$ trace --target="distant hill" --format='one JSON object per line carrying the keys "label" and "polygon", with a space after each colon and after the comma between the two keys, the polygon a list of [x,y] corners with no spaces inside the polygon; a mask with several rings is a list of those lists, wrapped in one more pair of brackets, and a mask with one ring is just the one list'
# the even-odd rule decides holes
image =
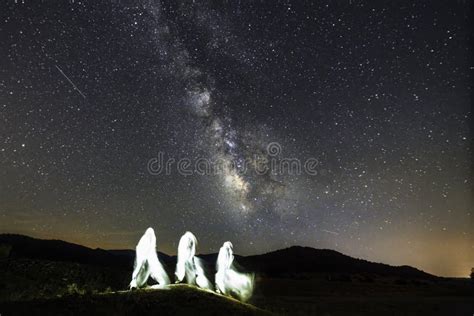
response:
{"label": "distant hill", "polygon": [[43,259],[43,260],[71,262],[104,266],[120,266],[125,267],[130,266],[129,258],[116,255],[105,250],[101,249],[94,249],[60,240],[43,240],[21,235],[11,234],[2,234],[0,237],[0,244],[12,246],[9,252],[9,257],[16,258]]}
{"label": "distant hill", "polygon": [[[333,250],[296,246],[259,255],[249,256],[236,256],[237,265],[246,271],[250,271],[269,276],[287,276],[300,273],[328,273],[351,274],[372,274],[411,278],[437,278],[434,276],[409,266],[403,266],[397,267],[379,263],[375,263],[360,259],[353,258]],[[133,267],[134,255],[134,250],[113,250],[93,249],[79,245],[59,240],[43,240],[21,235],[9,234],[0,234],[0,245],[9,248],[8,258],[23,258],[70,262],[110,267],[130,269]],[[176,257],[167,255],[159,252],[159,259],[167,266],[167,270],[171,270],[176,262]],[[217,254],[199,255],[207,264],[210,269],[214,269]]]}
{"label": "distant hill", "polygon": [[240,258],[239,263],[250,271],[265,273],[269,275],[277,275],[306,272],[307,273],[337,273],[352,274],[356,273],[363,274],[374,274],[386,276],[392,276],[412,278],[435,278],[437,277],[409,266],[402,266],[396,267],[385,264],[372,262],[360,259],[353,258],[333,250],[325,249],[316,249],[308,247],[293,246],[292,247],[260,255],[249,256]]}
{"label": "distant hill", "polygon": [[[49,240],[39,239],[17,234],[0,234],[0,245],[10,246],[8,257],[15,258],[23,258],[70,262],[95,265],[100,266],[129,268],[133,267],[134,259],[134,250],[115,250],[93,249],[80,245],[59,240]],[[170,256],[159,252],[160,259],[166,262],[170,262]]]}

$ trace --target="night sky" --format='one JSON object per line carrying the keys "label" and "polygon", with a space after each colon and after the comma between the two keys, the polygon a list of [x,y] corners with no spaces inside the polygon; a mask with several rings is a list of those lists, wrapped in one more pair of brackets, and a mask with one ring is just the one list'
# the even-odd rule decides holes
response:
{"label": "night sky", "polygon": [[[257,254],[294,245],[333,249],[355,257],[397,265],[408,264],[439,275],[467,276],[474,263],[472,180],[471,165],[472,153],[470,79],[473,69],[469,45],[470,1],[293,1],[79,1],[57,1],[4,0],[0,9],[0,232],[19,233],[42,238],[57,238],[93,247],[112,248],[133,248],[147,227],[155,228],[159,250],[174,255],[180,236],[188,229],[199,238],[199,253],[216,252],[224,241],[231,240],[236,254]],[[164,159],[179,159],[219,161],[228,166],[216,174],[179,174],[174,166],[169,173],[150,174],[150,161],[161,154]],[[317,161],[316,173],[257,172],[267,158],[279,162],[284,158]],[[247,170],[241,173],[243,161],[249,162]]]}

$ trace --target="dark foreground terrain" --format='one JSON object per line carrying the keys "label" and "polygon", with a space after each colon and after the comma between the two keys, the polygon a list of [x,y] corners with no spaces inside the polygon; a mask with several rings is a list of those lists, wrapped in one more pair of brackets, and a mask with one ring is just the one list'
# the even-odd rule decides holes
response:
{"label": "dark foreground terrain", "polygon": [[[1,316],[10,315],[129,315],[156,313],[162,315],[262,315],[270,313],[290,315],[474,315],[474,287],[469,279],[440,278],[408,266],[395,267],[349,257],[334,251],[299,247],[294,247],[258,256],[242,257],[237,256],[236,260],[242,270],[255,272],[255,293],[247,304],[189,286],[173,285],[170,290],[149,290],[127,291],[133,267],[133,252],[128,250],[118,251],[95,250],[61,241],[44,241],[22,236],[0,235],[0,312]],[[201,256],[207,264],[207,273],[211,281],[214,274],[215,254]],[[160,258],[171,276],[175,265],[175,257],[160,254]]]}
{"label": "dark foreground terrain", "polygon": [[0,312],[2,316],[9,315],[134,315],[154,313],[162,315],[347,315],[472,315],[474,311],[474,297],[469,289],[469,284],[454,280],[450,282],[437,284],[404,282],[398,280],[382,279],[372,281],[344,280],[329,280],[325,275],[302,279],[276,278],[258,278],[255,295],[247,305],[233,299],[186,285],[172,285],[170,290],[109,291],[101,292],[84,288],[76,283],[72,286],[66,287],[61,294],[26,299],[4,300],[0,302]]}
{"label": "dark foreground terrain", "polygon": [[130,315],[143,315],[153,313],[161,315],[269,315],[271,314],[251,305],[242,303],[236,300],[208,291],[201,290],[189,285],[170,285],[169,289],[153,289],[129,291],[123,291],[111,293],[97,294],[69,295],[59,298],[41,299],[19,302],[10,302],[1,304],[2,315]]}

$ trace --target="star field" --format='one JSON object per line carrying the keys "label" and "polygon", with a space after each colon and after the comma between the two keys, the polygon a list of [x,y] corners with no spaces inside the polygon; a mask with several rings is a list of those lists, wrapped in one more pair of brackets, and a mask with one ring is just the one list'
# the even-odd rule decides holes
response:
{"label": "star field", "polygon": [[[474,260],[472,189],[471,85],[472,64],[469,42],[469,3],[361,1],[222,1],[67,1],[56,3],[11,0],[1,4],[0,39],[0,231],[67,240],[94,247],[111,248],[132,248],[148,226],[156,229],[158,250],[175,254],[179,237],[189,229],[199,238],[198,252],[216,252],[224,240],[231,240],[238,254],[256,254],[294,245],[334,249],[355,257],[398,265],[409,264],[439,275],[464,276],[469,272]],[[224,164],[223,172],[216,174],[150,174],[146,164],[161,152],[165,159],[218,160]],[[279,145],[279,158],[317,159],[317,174],[258,173],[259,161],[274,157],[266,149],[271,142]]]}

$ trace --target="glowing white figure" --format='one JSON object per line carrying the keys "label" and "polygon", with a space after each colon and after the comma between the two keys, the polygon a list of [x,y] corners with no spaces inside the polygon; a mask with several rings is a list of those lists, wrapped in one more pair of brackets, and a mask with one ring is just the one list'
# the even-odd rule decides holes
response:
{"label": "glowing white figure", "polygon": [[170,280],[158,258],[156,250],[156,237],[153,228],[148,228],[137,244],[136,249],[136,255],[134,269],[131,282],[130,283],[130,288],[137,288],[145,286],[147,281],[150,276],[162,286],[169,285]]}
{"label": "glowing white figure", "polygon": [[206,277],[204,273],[203,265],[201,259],[195,256],[197,241],[196,237],[190,232],[186,232],[181,238],[179,242],[178,249],[176,271],[175,270],[176,283],[182,282],[185,277],[188,284],[197,284],[199,287],[212,290],[212,285]]}
{"label": "glowing white figure", "polygon": [[248,274],[240,273],[234,269],[233,264],[234,257],[233,254],[233,246],[231,242],[227,240],[220,249],[217,260],[217,272],[215,276],[216,288],[217,292],[224,294],[224,295],[235,296],[242,301],[248,300],[252,294],[254,285],[254,276]]}
{"label": "glowing white figure", "polygon": [[204,266],[201,259],[195,256],[194,259],[196,271],[196,284],[201,288],[207,289],[209,290],[213,290],[213,286],[210,281],[209,281],[205,275],[205,273],[203,267]]}

